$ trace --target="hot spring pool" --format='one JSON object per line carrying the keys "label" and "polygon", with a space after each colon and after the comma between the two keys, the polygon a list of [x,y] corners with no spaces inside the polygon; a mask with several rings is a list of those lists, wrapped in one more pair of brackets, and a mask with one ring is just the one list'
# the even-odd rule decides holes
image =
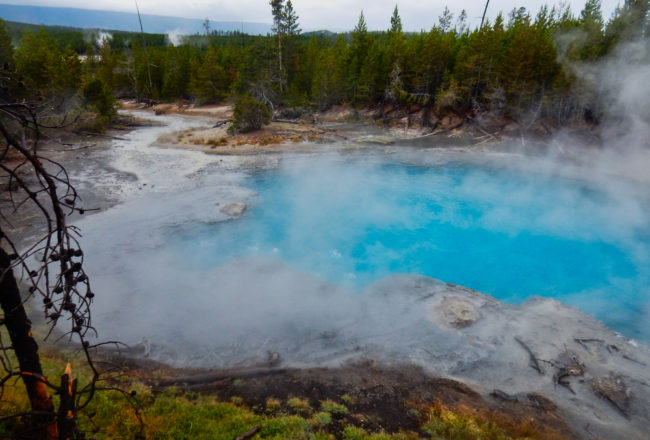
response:
{"label": "hot spring pool", "polygon": [[338,158],[293,160],[276,170],[252,173],[243,184],[258,193],[248,201],[248,211],[242,219],[221,223],[195,222],[166,228],[166,247],[179,258],[184,271],[198,274],[236,259],[261,256],[278,260],[328,281],[358,291],[391,274],[408,273],[424,275],[476,289],[509,303],[519,303],[535,295],[554,298],[597,316],[609,326],[630,337],[646,339],[650,285],[649,270],[650,230],[647,202],[629,192],[625,183],[608,182],[607,186],[521,169],[489,167],[452,161],[437,165],[416,166],[379,158]]}
{"label": "hot spring pool", "polygon": [[[81,221],[87,269],[97,293],[93,316],[102,336],[133,343],[145,336],[169,345],[196,344],[219,346],[237,340],[263,351],[269,337],[283,342],[287,335],[320,334],[331,327],[352,325],[365,317],[373,301],[370,289],[394,274],[420,274],[477,290],[516,305],[534,296],[553,298],[596,316],[612,329],[632,338],[650,341],[647,323],[650,312],[650,191],[645,185],[615,178],[596,179],[583,167],[559,177],[556,165],[524,159],[501,158],[435,153],[393,154],[338,154],[276,157],[266,171],[257,166],[228,168],[219,159],[192,152],[138,148],[114,151],[138,176],[138,190],[122,204]],[[220,209],[232,201],[245,201],[248,207],[243,217],[224,222]]]}

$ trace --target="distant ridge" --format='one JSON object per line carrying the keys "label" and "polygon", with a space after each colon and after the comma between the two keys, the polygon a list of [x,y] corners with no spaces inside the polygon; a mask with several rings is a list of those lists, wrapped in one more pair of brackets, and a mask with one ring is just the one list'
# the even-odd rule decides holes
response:
{"label": "distant ridge", "polygon": [[[54,25],[81,28],[104,29],[128,31],[139,31],[138,17],[136,13],[112,11],[88,10],[84,9],[0,4],[0,17],[6,20],[33,24]],[[196,19],[142,14],[142,21],[145,32],[166,34],[171,32],[185,35],[200,33],[205,31],[202,25],[204,20]],[[241,31],[245,33],[255,35],[259,34],[264,35],[270,32],[272,25],[263,23],[244,22],[210,21],[211,30],[218,31]]]}

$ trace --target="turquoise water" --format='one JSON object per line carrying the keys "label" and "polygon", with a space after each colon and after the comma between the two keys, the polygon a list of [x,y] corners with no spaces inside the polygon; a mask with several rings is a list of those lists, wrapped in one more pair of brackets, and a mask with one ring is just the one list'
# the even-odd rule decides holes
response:
{"label": "turquoise water", "polygon": [[329,281],[358,291],[387,275],[405,273],[420,274],[463,285],[516,304],[536,295],[554,298],[591,313],[611,327],[631,337],[648,340],[647,318],[650,293],[649,261],[650,237],[647,203],[640,197],[628,193],[626,183],[601,185],[534,172],[450,162],[432,166],[415,166],[374,158],[327,158],[288,162],[278,170],[252,174],[245,183],[259,194],[249,201],[249,209],[243,218],[225,223],[184,225],[173,233],[172,249],[184,256],[186,268],[198,271],[223,264],[235,258],[258,256],[274,258]]}

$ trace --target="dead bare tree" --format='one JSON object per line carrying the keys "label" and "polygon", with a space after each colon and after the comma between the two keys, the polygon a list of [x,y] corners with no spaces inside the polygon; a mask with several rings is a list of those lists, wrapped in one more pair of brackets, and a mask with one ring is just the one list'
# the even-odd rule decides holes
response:
{"label": "dead bare tree", "polygon": [[[67,222],[68,215],[74,212],[83,214],[79,196],[70,181],[69,175],[63,166],[41,154],[39,147],[42,130],[47,128],[42,117],[45,106],[39,93],[27,90],[10,70],[0,68],[0,186],[6,199],[0,210],[0,325],[0,395],[10,380],[22,379],[31,405],[31,411],[1,416],[0,422],[20,417],[24,428],[20,438],[51,439],[75,439],[83,437],[76,425],[77,412],[86,407],[100,386],[100,372],[91,354],[94,347],[102,344],[91,345],[87,337],[96,334],[91,321],[91,304],[94,296],[89,279],[84,270],[84,255],[78,240],[78,230]],[[92,373],[91,382],[79,389],[69,369],[64,372],[58,385],[44,376],[40,361],[37,344],[31,332],[31,323],[25,310],[25,303],[36,298],[40,299],[48,328],[47,337],[51,337],[57,327],[61,338],[66,337],[78,343],[85,356],[85,361]],[[24,249],[11,235],[12,215],[22,209],[34,209],[42,221],[41,237]],[[52,392],[60,396],[58,410],[53,407]],[[18,279],[22,281],[27,294],[21,298]],[[9,341],[2,334],[3,327],[7,330]]]}

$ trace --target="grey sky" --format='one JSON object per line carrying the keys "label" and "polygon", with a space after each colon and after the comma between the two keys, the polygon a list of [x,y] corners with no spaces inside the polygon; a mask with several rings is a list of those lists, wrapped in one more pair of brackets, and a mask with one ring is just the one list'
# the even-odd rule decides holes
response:
{"label": "grey sky", "polygon": [[[393,8],[397,3],[405,30],[414,31],[431,28],[446,5],[457,16],[462,9],[466,9],[471,24],[476,24],[480,19],[485,3],[484,1],[460,0],[401,1],[397,0],[292,0],[295,9],[300,18],[301,27],[305,30],[325,29],[338,30],[351,30],[357,22],[360,11],[363,10],[369,29],[379,30],[388,28]],[[193,18],[208,18],[213,21],[230,21],[271,22],[270,9],[266,0],[137,0],[142,13]],[[101,9],[135,12],[134,0],[44,0],[0,0],[2,3],[13,4]],[[517,7],[523,6],[536,13],[543,4],[555,5],[560,2],[537,0],[490,0],[487,16],[493,19],[500,10],[506,13]],[[606,20],[610,17],[619,1],[615,0],[602,0],[603,15]],[[566,0],[576,14],[584,7],[585,0]]]}

